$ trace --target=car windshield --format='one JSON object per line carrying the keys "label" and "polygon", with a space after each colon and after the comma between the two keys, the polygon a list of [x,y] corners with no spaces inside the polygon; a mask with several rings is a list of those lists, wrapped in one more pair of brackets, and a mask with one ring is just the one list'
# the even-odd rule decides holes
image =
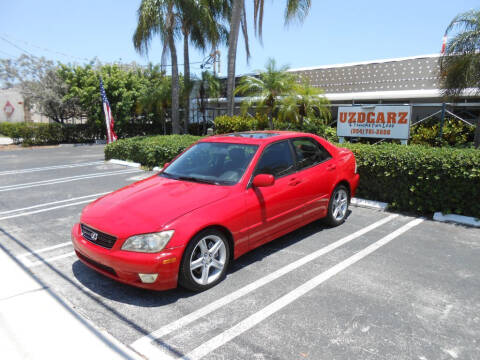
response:
{"label": "car windshield", "polygon": [[231,185],[235,184],[240,180],[258,148],[258,145],[206,142],[200,142],[189,149],[168,166],[167,169],[159,174],[160,176],[182,180],[204,183],[219,185]]}

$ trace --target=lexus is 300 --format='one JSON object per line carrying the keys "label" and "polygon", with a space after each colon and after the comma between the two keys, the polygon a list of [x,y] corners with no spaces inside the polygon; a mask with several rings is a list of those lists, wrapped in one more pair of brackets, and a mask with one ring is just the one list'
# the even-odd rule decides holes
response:
{"label": "lexus is 300", "polygon": [[215,285],[224,278],[230,263],[243,254],[261,245],[318,219],[324,218],[330,225],[337,226],[345,221],[350,200],[355,193],[359,180],[354,155],[350,150],[337,147],[316,135],[294,132],[267,131],[235,133],[204,138],[183,152],[157,174],[102,197],[85,207],[79,222],[72,227],[72,239],[77,256],[84,264],[117,281],[144,288],[158,290],[174,288],[179,284],[194,291],[202,291]]}

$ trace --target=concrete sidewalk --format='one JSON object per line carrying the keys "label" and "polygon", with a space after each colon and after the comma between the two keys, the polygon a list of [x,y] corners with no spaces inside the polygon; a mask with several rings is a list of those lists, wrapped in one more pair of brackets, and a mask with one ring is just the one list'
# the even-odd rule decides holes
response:
{"label": "concrete sidewalk", "polygon": [[116,340],[105,331],[96,328],[89,321],[78,314],[62,299],[26,269],[0,244],[0,271],[1,275],[0,296],[0,346],[2,359],[52,359],[144,359],[129,348]]}

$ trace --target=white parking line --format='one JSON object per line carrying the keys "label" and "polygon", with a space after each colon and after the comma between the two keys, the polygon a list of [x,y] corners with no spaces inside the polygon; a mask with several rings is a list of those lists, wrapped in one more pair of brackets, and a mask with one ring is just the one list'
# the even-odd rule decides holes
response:
{"label": "white parking line", "polygon": [[386,236],[325,271],[293,290],[227,330],[201,345],[183,357],[181,359],[195,360],[200,359],[213,351],[261,322],[318,286],[335,275],[344,270],[388,243],[415,226],[421,223],[424,219],[415,219]]}
{"label": "white parking line", "polygon": [[44,259],[42,258],[38,261],[34,262],[30,262],[26,264],[24,263],[28,268],[34,267],[39,265],[43,265],[51,262],[57,260],[73,256],[74,254],[75,256],[75,252],[70,252],[68,253],[56,256],[49,258]]}
{"label": "white parking line", "polygon": [[131,344],[132,348],[145,355],[154,358],[159,356],[159,353],[164,353],[153,343],[158,339],[189,324],[206,315],[273,281],[290,272],[316,259],[353,240],[396,218],[399,215],[393,214],[374,223],[318,250],[263,277],[189,314],[147,335],[142,337]]}
{"label": "white parking line", "polygon": [[108,192],[102,192],[104,193],[100,193],[94,194],[78,197],[67,199],[51,202],[45,203],[17,209],[0,212],[0,215],[2,215],[20,212],[26,210],[43,207],[56,204],[68,202],[76,200],[95,197],[99,197],[103,195],[110,193]]}
{"label": "white parking line", "polygon": [[76,205],[88,203],[93,201],[94,199],[90,198],[90,199],[82,201],[66,204],[39,210],[25,212],[17,214],[1,217],[0,216],[0,220],[4,220],[19,217],[30,215],[58,209],[72,206],[76,206]]}
{"label": "white parking line", "polygon": [[76,254],[73,252],[45,259],[40,257],[40,261],[33,261],[33,262],[28,259],[29,256],[33,256],[49,251],[68,246],[72,246],[72,241],[61,243],[56,245],[28,252],[17,255],[16,258],[23,263],[26,267],[31,267],[47,263],[51,261],[68,257]]}
{"label": "white parking line", "polygon": [[34,172],[51,170],[67,168],[71,168],[88,166],[95,165],[104,164],[104,161],[94,161],[96,162],[77,163],[49,166],[42,167],[14,170],[4,171],[0,172],[0,176],[5,175],[10,175],[27,173]]}
{"label": "white parking line", "polygon": [[34,250],[30,252],[23,253],[19,255],[15,256],[18,258],[22,258],[28,256],[42,253],[53,250],[70,245],[72,245],[72,243],[71,241],[67,241],[67,242],[62,243],[52,246],[36,250]]}
{"label": "white parking line", "polygon": [[108,172],[87,174],[83,175],[68,177],[46,180],[35,182],[4,186],[0,187],[0,192],[23,189],[28,188],[40,186],[50,185],[68,182],[86,179],[90,179],[95,178],[107,176],[126,174],[131,173],[143,171],[138,169],[130,169],[126,170],[123,170]]}

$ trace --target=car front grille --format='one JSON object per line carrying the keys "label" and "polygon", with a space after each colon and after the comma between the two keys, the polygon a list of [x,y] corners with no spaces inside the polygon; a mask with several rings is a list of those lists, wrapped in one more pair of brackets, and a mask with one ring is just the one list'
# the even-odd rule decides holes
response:
{"label": "car front grille", "polygon": [[108,249],[111,249],[114,245],[117,239],[117,238],[111,235],[98,231],[87,226],[85,224],[81,224],[81,229],[83,237],[90,242]]}
{"label": "car front grille", "polygon": [[108,273],[114,276],[118,276],[117,275],[114,269],[110,267],[97,262],[87,257],[80,253],[81,252],[76,251],[77,256],[82,260],[96,268],[103,271]]}

